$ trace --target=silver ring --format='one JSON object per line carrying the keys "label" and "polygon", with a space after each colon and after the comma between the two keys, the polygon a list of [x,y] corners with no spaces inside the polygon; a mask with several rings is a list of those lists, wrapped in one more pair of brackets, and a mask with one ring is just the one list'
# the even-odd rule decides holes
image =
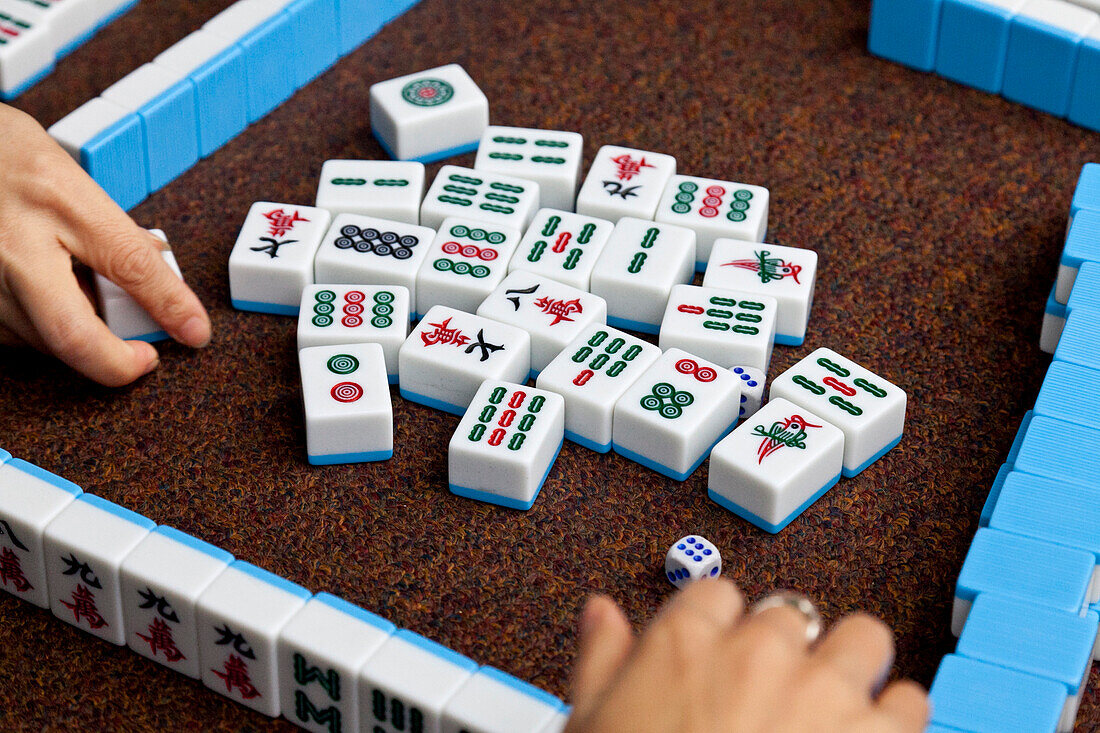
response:
{"label": "silver ring", "polygon": [[802,614],[806,621],[806,640],[808,644],[815,643],[822,629],[822,620],[820,614],[813,603],[805,595],[792,591],[783,590],[773,592],[752,606],[751,613],[754,615],[771,608],[782,606],[790,607]]}

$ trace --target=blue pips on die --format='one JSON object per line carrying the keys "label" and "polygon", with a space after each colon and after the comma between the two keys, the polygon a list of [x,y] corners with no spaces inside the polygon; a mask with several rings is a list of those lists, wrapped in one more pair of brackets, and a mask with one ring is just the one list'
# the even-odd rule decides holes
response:
{"label": "blue pips on die", "polygon": [[669,548],[665,560],[665,574],[668,580],[681,589],[695,580],[717,577],[721,572],[722,560],[718,548],[711,542],[699,535],[689,535],[680,539]]}

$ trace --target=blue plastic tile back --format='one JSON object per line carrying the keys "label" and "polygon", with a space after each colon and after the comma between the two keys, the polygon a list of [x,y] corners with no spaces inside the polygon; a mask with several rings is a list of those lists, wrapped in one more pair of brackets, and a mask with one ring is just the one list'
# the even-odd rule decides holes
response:
{"label": "blue plastic tile back", "polygon": [[1057,284],[1052,287],[1045,304],[1044,313],[1048,314],[1057,318],[1064,319],[1068,312],[1068,306],[1058,303],[1056,298]]}
{"label": "blue plastic tile back", "polygon": [[1028,410],[1022,417],[1009,452],[1006,462],[1010,466],[1014,464],[1019,453],[1020,448],[1027,433],[1027,431],[1034,416],[1034,410]]}
{"label": "blue plastic tile back", "polygon": [[149,194],[144,137],[141,120],[137,114],[129,114],[88,141],[81,149],[81,166],[110,196],[122,209],[129,210],[143,201]]}
{"label": "blue plastic tile back", "polygon": [[0,465],[4,464],[12,459],[12,455],[7,451],[3,449],[0,449]]}
{"label": "blue plastic tile back", "polygon": [[147,182],[150,192],[158,190],[187,170],[197,162],[199,156],[197,111],[194,85],[188,78],[172,87],[138,110],[142,123],[147,165]]}
{"label": "blue plastic tile back", "polygon": [[1078,51],[1082,36],[1022,15],[1017,15],[1011,22],[1004,74],[1003,95],[1009,99],[1064,118],[1068,110],[1070,94]]}
{"label": "blue plastic tile back", "polygon": [[868,44],[869,50],[874,54],[923,71],[931,71],[934,66],[942,0],[872,0]]}
{"label": "blue plastic tile back", "polygon": [[1054,733],[1066,699],[1065,687],[1054,681],[955,655],[947,655],[942,660],[930,690],[933,723],[976,733],[1005,733],[1009,731],[1027,731],[1031,733]]}
{"label": "blue plastic tile back", "polygon": [[1089,308],[1077,308],[1067,316],[1063,329],[1054,352],[1054,359],[1094,368],[1100,369],[1100,311]]}
{"label": "blue plastic tile back", "polygon": [[291,96],[295,90],[295,75],[287,62],[289,50],[298,48],[294,38],[294,27],[286,13],[279,13],[240,39],[238,44],[244,53],[248,79],[247,96],[248,117],[250,123],[261,118]]}
{"label": "blue plastic tile back", "polygon": [[993,483],[985,501],[979,517],[979,527],[983,527],[988,526],[995,507],[1003,490],[1003,485],[1012,469],[1008,462],[1001,466],[996,475]]}
{"label": "blue plastic tile back", "polygon": [[1010,21],[1014,14],[1002,7],[993,6],[977,0],[943,0],[936,57],[936,72],[948,78],[990,93],[999,93],[1002,84]]}
{"label": "blue plastic tile back", "polygon": [[[1100,210],[1100,164],[1094,163],[1087,163],[1083,166],[1079,176],[1071,204],[1070,216],[1075,217],[1082,210]],[[1092,77],[1093,81],[1098,77]]]}
{"label": "blue plastic tile back", "polygon": [[989,528],[979,528],[965,559],[956,585],[956,598],[973,601],[979,592],[989,592],[1038,603],[1071,613],[1078,613],[1086,606],[1088,589],[1095,563],[1095,556],[1083,551]]}
{"label": "blue plastic tile back", "polygon": [[78,485],[40,467],[18,458],[8,458],[7,468],[18,470],[75,496],[80,496],[84,492]]}
{"label": "blue plastic tile back", "polygon": [[1100,210],[1083,209],[1074,215],[1068,232],[1060,260],[1060,264],[1072,268],[1078,268],[1082,263],[1087,261],[1100,262]]}
{"label": "blue plastic tile back", "polygon": [[1083,426],[1100,428],[1100,370],[1062,361],[1053,361],[1045,376],[1036,401],[1034,411],[1036,415],[1061,419]]}
{"label": "blue plastic tile back", "polygon": [[340,52],[341,56],[349,54],[374,35],[382,26],[384,22],[384,14],[380,4],[374,0],[337,0]]}
{"label": "blue plastic tile back", "polygon": [[1036,415],[1031,422],[1017,458],[1015,468],[1020,471],[1076,483],[1086,482],[1100,483],[1100,454],[1094,448],[1100,444],[1100,430],[1057,419]]}
{"label": "blue plastic tile back", "polygon": [[155,522],[137,513],[95,495],[84,493],[77,497],[77,501],[82,501],[101,510],[151,532],[156,526]]}
{"label": "blue plastic tile back", "polygon": [[227,104],[225,100],[245,100],[247,92],[247,79],[244,55],[238,46],[231,46],[190,74],[190,78],[196,88],[197,115],[199,134],[199,150],[201,158],[208,156],[246,128],[249,123],[246,104]]}
{"label": "blue plastic tile back", "polygon": [[297,88],[303,87],[335,63],[339,54],[338,22],[337,18],[338,12],[336,0],[293,0],[286,7],[284,12],[288,14],[294,30],[294,37],[296,42],[295,53],[286,57],[295,65],[295,84]]}
{"label": "blue plastic tile back", "polygon": [[[1073,123],[1095,130],[1100,130],[1100,86],[1097,82],[1100,77],[1100,41],[1086,37],[1080,46],[1071,91],[1068,118]],[[1071,216],[1076,209],[1076,196],[1075,203]]]}
{"label": "blue plastic tile back", "polygon": [[[1070,294],[1066,306],[1067,313],[1071,312],[1076,308],[1085,308],[1100,311],[1100,262],[1085,262],[1080,265]],[[1096,323],[1100,326],[1100,312],[1096,317]]]}
{"label": "blue plastic tile back", "polygon": [[1094,564],[1100,565],[1100,488],[1074,484],[1013,471],[1006,478],[997,503],[988,522],[991,528],[1085,551],[1093,555]]}
{"label": "blue plastic tile back", "polygon": [[1100,622],[1094,611],[1084,617],[993,594],[980,594],[973,604],[956,648],[956,654],[1053,680],[1065,685],[1067,696],[1078,693],[1084,675],[1092,660],[1092,652]]}

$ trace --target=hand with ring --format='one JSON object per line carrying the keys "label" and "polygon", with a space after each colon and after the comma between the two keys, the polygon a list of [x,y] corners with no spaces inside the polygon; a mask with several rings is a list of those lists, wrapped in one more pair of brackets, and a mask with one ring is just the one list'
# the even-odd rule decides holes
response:
{"label": "hand with ring", "polygon": [[774,733],[802,731],[817,733],[920,733],[928,722],[929,708],[925,691],[913,681],[901,680],[885,685],[894,655],[892,632],[880,621],[864,613],[843,618],[818,640],[821,619],[808,599],[793,593],[773,594],[746,612],[744,598],[733,583],[721,579],[698,581],[675,595],[637,639],[619,607],[605,596],[591,597],[581,616],[579,647],[573,686],[574,711],[564,733],[682,733],[687,730],[714,733]]}

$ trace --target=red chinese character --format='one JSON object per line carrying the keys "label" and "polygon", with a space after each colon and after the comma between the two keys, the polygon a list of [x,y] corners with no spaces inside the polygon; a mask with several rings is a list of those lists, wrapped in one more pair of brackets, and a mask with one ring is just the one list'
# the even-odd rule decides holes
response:
{"label": "red chinese character", "polygon": [[10,579],[16,592],[25,592],[34,588],[25,577],[22,571],[19,557],[9,548],[5,547],[0,555],[0,583],[6,586]]}
{"label": "red chinese character", "polygon": [[554,317],[551,326],[556,325],[562,321],[572,322],[574,319],[568,317],[575,313],[581,313],[583,309],[578,299],[574,299],[569,301],[555,300],[545,296],[534,301],[535,306],[541,308],[543,312]]}
{"label": "red chinese character", "polygon": [[450,317],[439,323],[428,323],[436,330],[429,332],[421,333],[421,337],[426,347],[436,344],[451,344],[457,346],[465,345],[471,340],[458,329],[449,328]]}
{"label": "red chinese character", "polygon": [[269,232],[272,236],[281,237],[285,235],[289,230],[293,229],[295,224],[300,221],[310,221],[300,216],[296,210],[291,214],[286,214],[282,208],[262,214],[270,221]]}
{"label": "red chinese character", "polygon": [[631,158],[629,154],[623,154],[611,159],[615,164],[618,170],[617,175],[618,179],[624,181],[630,181],[633,177],[641,172],[641,168],[646,167],[656,167],[646,163],[644,157],[637,161]]}
{"label": "red chinese character", "polygon": [[156,657],[157,651],[164,651],[167,662],[177,662],[186,658],[175,645],[171,630],[167,623],[160,618],[155,618],[149,627],[149,636],[139,633],[135,634],[150,644],[152,654]]}
{"label": "red chinese character", "polygon": [[214,669],[210,670],[225,681],[227,692],[231,692],[235,687],[239,688],[242,698],[249,699],[260,697],[261,693],[251,683],[246,663],[240,657],[231,654],[225,662],[223,672]]}
{"label": "red chinese character", "polygon": [[97,629],[107,626],[107,622],[99,613],[96,607],[94,595],[83,584],[78,584],[76,589],[73,593],[73,603],[60,599],[60,603],[73,611],[75,620],[78,624],[82,617],[86,617],[90,628]]}

